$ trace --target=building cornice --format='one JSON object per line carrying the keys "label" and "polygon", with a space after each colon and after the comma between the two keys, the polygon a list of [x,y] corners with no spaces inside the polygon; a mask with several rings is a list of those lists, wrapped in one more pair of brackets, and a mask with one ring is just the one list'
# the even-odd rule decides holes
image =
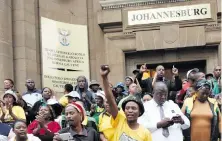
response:
{"label": "building cornice", "polygon": [[172,3],[186,1],[192,1],[190,0],[158,0],[154,1],[146,0],[100,0],[100,5],[101,5],[103,10],[118,9],[124,8],[127,7],[133,7],[144,6],[148,5],[159,4]]}
{"label": "building cornice", "polygon": [[219,24],[215,24],[207,25],[205,26],[205,30],[206,32],[215,31],[221,31],[221,23],[217,23]]}

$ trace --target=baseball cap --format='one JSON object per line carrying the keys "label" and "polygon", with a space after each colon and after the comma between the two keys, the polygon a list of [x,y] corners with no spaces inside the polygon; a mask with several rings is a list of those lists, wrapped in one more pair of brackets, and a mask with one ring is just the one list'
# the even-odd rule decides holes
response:
{"label": "baseball cap", "polygon": [[47,99],[47,104],[50,105],[58,104],[58,101],[55,99],[49,99],[48,101]]}
{"label": "baseball cap", "polygon": [[3,96],[3,98],[8,94],[13,96],[15,100],[15,102],[17,102],[18,98],[16,94],[14,94],[16,93],[11,90],[7,90],[7,92],[6,90]]}
{"label": "baseball cap", "polygon": [[213,74],[211,73],[209,73],[205,75],[205,79],[206,78],[210,76],[213,77]]}
{"label": "baseball cap", "polygon": [[105,100],[105,95],[104,91],[99,91],[95,94],[98,96],[102,97],[103,100]]}
{"label": "baseball cap", "polygon": [[187,79],[189,79],[189,77],[190,73],[194,72],[195,73],[199,72],[199,69],[198,68],[194,68],[188,71],[186,77],[187,75]]}
{"label": "baseball cap", "polygon": [[129,78],[130,80],[131,78],[132,83],[134,81],[133,77],[129,76],[126,76],[125,79]]}
{"label": "baseball cap", "polygon": [[81,99],[79,93],[75,91],[74,91],[70,92],[70,93],[65,96],[68,97],[69,97]]}

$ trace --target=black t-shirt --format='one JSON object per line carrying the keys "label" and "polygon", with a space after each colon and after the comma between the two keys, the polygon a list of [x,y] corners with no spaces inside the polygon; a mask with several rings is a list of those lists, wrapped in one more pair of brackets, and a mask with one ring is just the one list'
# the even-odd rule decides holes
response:
{"label": "black t-shirt", "polygon": [[67,128],[65,128],[59,131],[59,134],[67,133],[71,133],[72,137],[73,137],[74,141],[99,141],[99,137],[98,134],[93,128],[89,127],[83,127],[83,134],[81,135],[78,134],[69,127]]}

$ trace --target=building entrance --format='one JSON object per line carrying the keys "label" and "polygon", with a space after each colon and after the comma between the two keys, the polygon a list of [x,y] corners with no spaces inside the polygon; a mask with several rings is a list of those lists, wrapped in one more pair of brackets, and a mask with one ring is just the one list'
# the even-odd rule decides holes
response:
{"label": "building entrance", "polygon": [[188,70],[195,68],[197,68],[201,71],[205,73],[212,73],[215,66],[218,62],[217,57],[218,59],[218,47],[216,46],[203,46],[203,47],[181,48],[182,49],[172,50],[163,50],[149,51],[145,51],[126,53],[125,54],[126,75],[133,76],[132,71],[135,69],[139,69],[141,65],[146,64],[147,68],[151,70],[151,75],[154,75],[155,72],[152,73],[158,65],[163,65],[165,68],[165,73],[167,78],[171,80],[172,76],[171,70],[173,66],[174,66],[179,69],[179,74],[181,78],[186,78],[186,74]]}
{"label": "building entrance", "polygon": [[[171,79],[172,77],[172,68],[173,66],[177,68],[178,68],[180,77],[182,78],[186,78],[186,75],[187,71],[193,68],[197,68],[202,72],[206,72],[206,60],[195,60],[197,61],[192,61],[176,62],[167,63],[155,64],[150,64],[146,63],[147,69],[149,69],[151,73],[151,76],[153,76],[155,72],[156,67],[159,65],[163,65],[165,68],[165,76],[167,79]],[[138,70],[143,64],[139,64],[135,67],[137,67]]]}

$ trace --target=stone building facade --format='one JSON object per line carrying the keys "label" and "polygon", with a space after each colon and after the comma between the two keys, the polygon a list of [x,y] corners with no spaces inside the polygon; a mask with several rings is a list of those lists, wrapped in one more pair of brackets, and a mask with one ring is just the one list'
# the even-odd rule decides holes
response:
{"label": "stone building facade", "polygon": [[[41,62],[40,17],[44,17],[55,20],[68,23],[75,24],[87,25],[88,29],[90,69],[90,78],[100,81],[99,71],[100,64],[109,64],[112,70],[110,77],[111,82],[114,83],[123,80],[125,75],[131,75],[132,70],[144,63],[151,64],[157,64],[181,62],[205,61],[203,68],[206,72],[212,72],[214,66],[221,63],[221,0],[191,0],[189,1],[177,0],[162,1],[148,0],[60,0],[0,0],[0,81],[0,90],[3,91],[3,79],[10,78],[14,80],[18,91],[22,92],[25,88],[25,81],[28,77],[34,79],[38,88],[42,87],[41,80]],[[156,23],[150,24],[148,20],[147,23],[130,25],[129,20],[129,11],[134,11],[151,9],[151,11],[160,8],[168,8],[184,6],[205,5],[210,6],[210,17],[206,18],[187,20],[182,20]]]}

